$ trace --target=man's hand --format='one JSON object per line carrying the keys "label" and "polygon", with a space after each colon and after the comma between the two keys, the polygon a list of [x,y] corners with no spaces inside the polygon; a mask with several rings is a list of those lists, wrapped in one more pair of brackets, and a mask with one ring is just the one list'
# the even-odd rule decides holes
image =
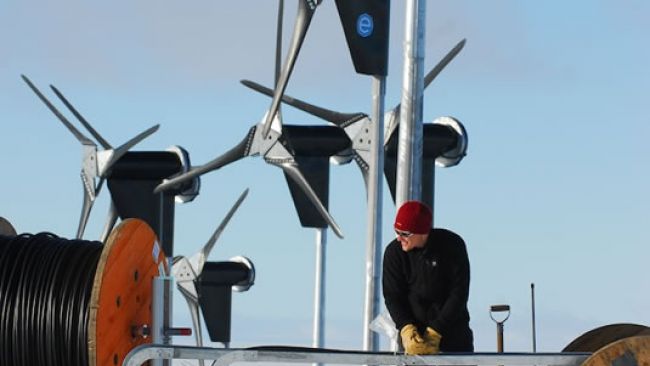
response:
{"label": "man's hand", "polygon": [[440,347],[440,342],[442,337],[437,331],[430,327],[427,327],[425,331],[424,337],[425,343],[427,343],[430,347],[432,352],[429,354],[437,354],[440,352],[439,345]]}
{"label": "man's hand", "polygon": [[414,324],[408,324],[401,329],[400,334],[405,351],[405,354],[410,355],[424,355],[433,354],[436,349],[419,334]]}

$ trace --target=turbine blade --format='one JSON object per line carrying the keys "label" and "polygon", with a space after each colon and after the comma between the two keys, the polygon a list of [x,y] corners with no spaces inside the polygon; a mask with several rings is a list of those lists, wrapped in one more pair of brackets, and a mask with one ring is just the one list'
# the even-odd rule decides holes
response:
{"label": "turbine blade", "polygon": [[[440,73],[455,57],[463,48],[467,39],[463,39],[438,62],[427,74],[424,79],[424,89],[426,89],[430,84]],[[401,103],[396,105],[393,109],[395,111],[400,111]]]}
{"label": "turbine blade", "polygon": [[249,190],[247,187],[242,193],[227,214],[210,238],[201,250],[198,260],[198,268],[197,275],[201,275],[203,267],[206,261],[216,242],[227,225],[232,217],[248,194]]}
{"label": "turbine blade", "polygon": [[275,65],[274,86],[277,87],[278,82],[281,70],[281,62],[282,44],[283,22],[284,4],[284,0],[279,0],[278,13],[276,35],[276,44]]}
{"label": "turbine blade", "polygon": [[250,132],[245,138],[233,148],[209,162],[205,164],[191,168],[188,172],[164,181],[154,189],[154,193],[159,193],[170,189],[188,181],[196,177],[217,169],[247,156],[248,150],[248,143]]}
{"label": "turbine blade", "polygon": [[97,155],[104,155],[101,153],[110,152],[106,161],[98,157],[99,173],[99,177],[103,177],[110,168],[117,161],[128,152],[130,148],[137,144],[158,130],[161,125],[157,124],[144,131],[140,133],[136,136],[120,146],[113,150],[105,150]]}
{"label": "turbine blade", "polygon": [[294,27],[291,44],[288,53],[283,69],[277,84],[269,112],[263,125],[262,136],[266,138],[271,128],[272,121],[277,113],[281,97],[284,93],[301,47],[315,10],[316,4],[313,0],[300,0],[299,3],[298,13]]}
{"label": "turbine blade", "polygon": [[30,88],[39,98],[57,117],[68,129],[83,145],[87,145],[96,146],[94,142],[89,139],[73,126],[58,110],[34,85],[25,75],[21,75],[22,78],[27,84]]}
{"label": "turbine blade", "polygon": [[94,200],[91,198],[86,189],[83,190],[84,194],[82,207],[81,214],[79,222],[78,231],[77,229],[76,239],[81,239],[84,233]]}
{"label": "turbine blade", "polygon": [[[425,90],[438,75],[456,56],[463,48],[467,39],[463,39],[438,62],[427,74],[424,79],[424,88]],[[384,140],[386,145],[394,132],[396,130],[400,120],[400,115],[401,103],[396,105],[393,109],[387,112],[394,120],[392,125],[385,125],[389,128]]]}
{"label": "turbine blade", "polygon": [[75,108],[55,86],[51,85],[49,86],[59,98],[80,122],[91,134],[100,144],[104,149],[112,149],[112,146],[105,140]]}
{"label": "turbine blade", "polygon": [[158,130],[161,125],[157,124],[142,132],[136,136],[114,150],[113,160],[117,160],[125,154],[129,149],[143,140]]}
{"label": "turbine blade", "polygon": [[368,188],[369,171],[369,167],[367,162],[360,156],[358,152],[354,151],[354,159],[361,171],[364,182],[365,187]]}
{"label": "turbine blade", "polygon": [[[364,113],[342,113],[323,108],[295,98],[285,94],[282,97],[282,102],[292,106],[305,112],[343,128],[345,124],[350,121],[355,121],[366,116]],[[240,82],[247,87],[267,96],[273,96],[273,90],[270,89],[250,80],[241,80]]]}
{"label": "turbine blade", "polygon": [[463,48],[466,42],[466,39],[463,39],[451,50],[448,53],[424,78],[424,88],[426,88],[437,76],[456,56]]}
{"label": "turbine blade", "polygon": [[108,215],[107,216],[106,224],[105,225],[102,233],[100,239],[101,242],[106,243],[107,240],[110,233],[115,225],[116,221],[117,221],[118,217],[117,211],[113,201],[111,199],[111,202]]}
{"label": "turbine blade", "polygon": [[[277,87],[281,72],[282,41],[283,25],[284,4],[284,0],[279,0],[276,33],[276,43],[275,66],[274,83],[274,87]],[[282,121],[281,106],[278,106],[277,113],[278,121],[280,122],[280,126],[282,125]]]}
{"label": "turbine blade", "polygon": [[[203,347],[203,342],[201,325],[199,308],[198,303],[192,300],[188,297],[185,297],[189,308],[192,319],[192,323],[195,333],[196,342],[198,347]],[[200,363],[204,360],[199,360]]]}
{"label": "turbine blade", "polygon": [[339,227],[322,203],[300,170],[295,162],[275,163],[271,161],[271,163],[280,167],[286,172],[288,176],[296,182],[315,206],[321,215],[327,222],[337,236],[342,239],[343,235]]}

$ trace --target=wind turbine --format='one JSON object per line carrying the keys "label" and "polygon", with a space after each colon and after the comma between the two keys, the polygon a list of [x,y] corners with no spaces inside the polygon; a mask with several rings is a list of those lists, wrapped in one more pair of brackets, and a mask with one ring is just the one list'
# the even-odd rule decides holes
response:
{"label": "wind turbine", "polygon": [[[313,148],[315,140],[320,149],[319,155],[327,154],[331,155],[344,148],[348,142],[344,135],[326,126],[284,126],[278,108],[279,102],[273,102],[270,108],[265,114],[261,122],[251,127],[245,137],[231,149],[206,164],[194,167],[185,173],[165,181],[154,189],[156,193],[167,190],[191,179],[222,167],[245,157],[261,155],[266,162],[282,169],[289,184],[301,192],[313,206],[316,211],[331,228],[338,237],[343,238],[342,231],[328,211],[302,170],[299,154],[307,148]],[[300,0],[298,6],[298,15],[294,28],[292,40],[285,64],[279,76],[275,92],[280,98],[286,86],[316,7],[321,1]],[[277,25],[281,27],[281,20]],[[278,43],[280,38],[278,34]]]}
{"label": "wind turbine", "polygon": [[[57,117],[82,145],[82,163],[81,178],[83,186],[83,203],[76,238],[80,239],[83,235],[93,204],[113,166],[122,157],[135,145],[159,129],[159,124],[144,131],[117,148],[113,148],[81,115],[69,102],[57,88],[52,85],[49,86],[79,120],[82,124],[100,144],[104,150],[98,151],[97,144],[82,133],[76,128],[69,121],[40,91],[25,75],[21,75],[22,79],[38,97]],[[112,206],[109,221],[114,220],[114,211]]]}
{"label": "wind turbine", "polygon": [[[360,168],[367,189],[368,187],[368,174],[370,157],[369,128],[372,122],[368,115],[364,113],[343,113],[320,107],[285,94],[282,98],[282,102],[322,119],[344,130],[351,142],[352,152],[352,158]],[[446,117],[437,119],[437,123],[425,125],[425,148],[439,166],[448,167],[458,164],[465,154],[467,146],[467,134],[462,124],[453,118]],[[397,129],[400,118],[400,104],[385,113],[386,126],[384,134],[384,149],[386,154],[391,156],[395,154],[397,142]],[[429,71],[424,80],[425,89],[440,73],[462,50],[466,42],[464,38],[457,44]],[[385,166],[384,172],[394,199],[395,176],[396,172],[396,161],[390,161]],[[272,96],[272,90],[250,80],[242,80],[243,84],[250,88],[268,96]],[[343,159],[344,153],[338,162],[343,163],[350,161]]]}
{"label": "wind turbine", "polygon": [[[199,347],[203,346],[202,330],[199,309],[201,297],[198,282],[202,275],[209,256],[216,242],[234,214],[248,194],[248,189],[245,189],[206,243],[199,251],[189,258],[182,256],[177,256],[173,258],[172,273],[176,279],[177,287],[187,302],[192,319],[197,345]],[[244,262],[251,270],[251,276],[247,282],[249,284],[242,286],[233,286],[233,289],[240,292],[245,291],[251,286],[254,278],[254,270],[250,261]],[[204,315],[206,311],[204,308]]]}

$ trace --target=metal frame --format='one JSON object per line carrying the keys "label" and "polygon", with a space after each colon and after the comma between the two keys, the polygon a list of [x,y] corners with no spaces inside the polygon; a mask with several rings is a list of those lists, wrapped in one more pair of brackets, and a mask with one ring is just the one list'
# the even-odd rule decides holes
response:
{"label": "metal frame", "polygon": [[215,360],[214,366],[224,366],[239,362],[271,362],[294,363],[317,363],[363,365],[427,365],[448,366],[471,365],[543,365],[566,366],[580,366],[592,353],[461,353],[424,356],[409,356],[384,352],[342,351],[334,350],[297,348],[285,347],[281,348],[275,347],[267,349],[223,349],[195,347],[166,346],[153,344],[136,347],[126,356],[123,366],[138,366],[149,360],[163,359],[167,360],[176,359],[192,359]]}

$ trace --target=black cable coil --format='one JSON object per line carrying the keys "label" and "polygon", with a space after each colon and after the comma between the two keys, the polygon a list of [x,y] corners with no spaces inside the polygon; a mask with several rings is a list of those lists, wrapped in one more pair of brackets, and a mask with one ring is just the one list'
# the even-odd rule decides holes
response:
{"label": "black cable coil", "polygon": [[88,337],[89,303],[96,270],[103,246],[101,242],[62,239],[51,233],[25,234],[14,237],[0,236],[0,366],[55,365],[88,365]]}

